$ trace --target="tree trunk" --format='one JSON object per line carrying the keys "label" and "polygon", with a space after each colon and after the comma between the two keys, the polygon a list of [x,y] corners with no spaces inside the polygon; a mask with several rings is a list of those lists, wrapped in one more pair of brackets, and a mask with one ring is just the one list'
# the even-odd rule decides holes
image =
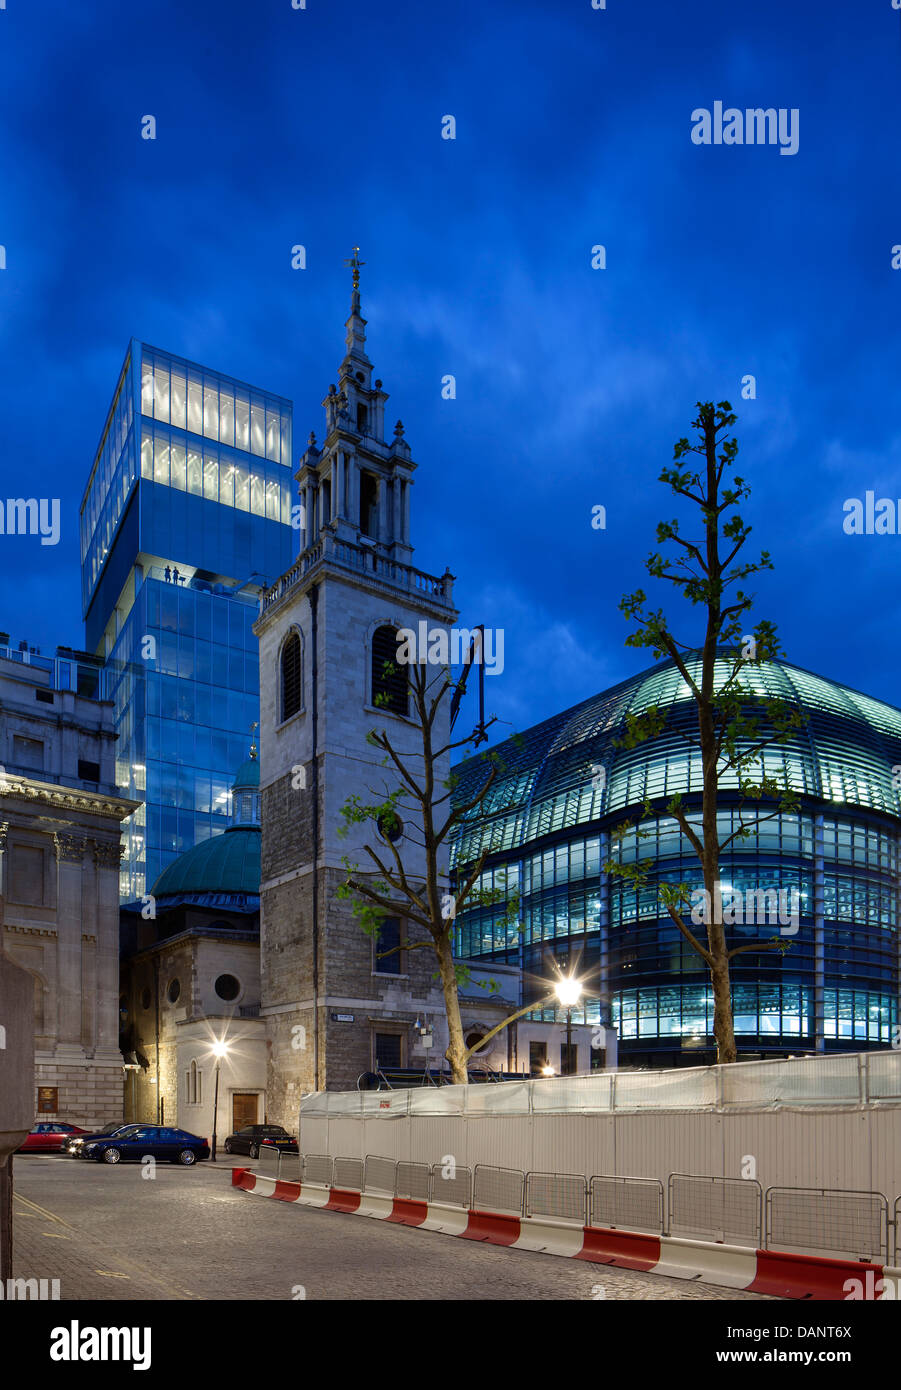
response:
{"label": "tree trunk", "polygon": [[436,946],[449,1033],[449,1044],[444,1057],[450,1063],[454,1084],[468,1084],[468,1076],[466,1064],[466,1049],[459,1006],[456,976],[450,940],[447,935],[442,935]]}
{"label": "tree trunk", "polygon": [[713,958],[710,971],[714,1000],[714,1032],[717,1044],[717,1063],[721,1064],[737,1062],[737,1056],[732,1015],[730,974],[728,957],[726,951],[725,933],[721,922],[712,924],[708,933],[708,942]]}

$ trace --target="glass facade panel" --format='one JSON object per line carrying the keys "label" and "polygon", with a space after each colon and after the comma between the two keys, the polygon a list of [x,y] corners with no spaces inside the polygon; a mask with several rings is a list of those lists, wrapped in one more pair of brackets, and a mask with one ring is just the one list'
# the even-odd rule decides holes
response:
{"label": "glass facade panel", "polygon": [[[696,835],[700,836],[700,765],[685,736],[696,730],[695,707],[675,666],[665,663],[544,723],[498,748],[502,770],[481,807],[460,824],[451,846],[452,866],[464,866],[488,849],[486,875],[521,864],[520,930],[488,933],[485,907],[464,908],[456,923],[456,951],[518,963],[538,981],[547,977],[547,951],[573,951],[597,970],[602,1007],[611,1009],[623,1043],[623,1062],[635,1055],[642,1065],[691,1064],[712,1060],[712,1004],[706,967],[677,930],[658,894],[662,883],[702,887],[699,863],[690,839],[663,807],[677,791]],[[736,1033],[745,1052],[791,1055],[832,1047],[888,1046],[899,1014],[898,874],[901,791],[893,785],[892,769],[901,764],[901,711],[781,662],[746,671],[748,697],[776,697],[801,707],[805,727],[767,750],[759,769],[800,795],[799,811],[779,814],[771,803],[740,806],[736,781],[723,777],[717,822],[721,883],[731,942],[760,945],[733,958],[731,969]],[[630,749],[621,742],[627,714],[638,715],[653,703],[667,716],[661,736]],[[471,800],[486,773],[475,758],[459,767],[455,799]],[[643,869],[645,884],[606,873],[606,860]],[[631,817],[632,827],[613,837]]]}

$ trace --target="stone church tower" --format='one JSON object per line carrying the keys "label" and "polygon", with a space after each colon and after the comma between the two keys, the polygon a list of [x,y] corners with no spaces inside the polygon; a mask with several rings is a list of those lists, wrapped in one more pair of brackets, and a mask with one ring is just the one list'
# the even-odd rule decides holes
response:
{"label": "stone church tower", "polygon": [[[374,829],[355,825],[341,838],[341,808],[353,794],[364,802],[381,801],[396,784],[365,737],[372,728],[384,729],[402,758],[422,752],[421,734],[408,717],[405,683],[385,680],[384,661],[397,658],[397,628],[448,629],[455,619],[450,572],[438,578],[412,567],[410,504],[415,465],[399,421],[389,443],[385,436],[386,392],[372,374],[360,304],[358,256],[354,251],[351,313],[346,324],[346,353],[325,399],[326,431],[321,449],[312,434],[298,472],[302,535],[299,559],[263,597],[255,630],[260,641],[262,842],[261,906],[262,1012],[268,1027],[268,1120],[295,1127],[300,1094],[317,1089],[353,1089],[360,1074],[380,1065],[422,1065],[426,1060],[414,1022],[444,1011],[432,952],[414,949],[376,960],[374,943],[361,929],[349,903],[334,894],[345,875],[343,856],[364,868],[366,837],[388,859]],[[407,939],[401,903],[396,918],[385,922],[382,949]],[[415,841],[405,832],[398,844],[407,874],[421,872]],[[390,699],[388,708],[373,703],[380,692]]]}

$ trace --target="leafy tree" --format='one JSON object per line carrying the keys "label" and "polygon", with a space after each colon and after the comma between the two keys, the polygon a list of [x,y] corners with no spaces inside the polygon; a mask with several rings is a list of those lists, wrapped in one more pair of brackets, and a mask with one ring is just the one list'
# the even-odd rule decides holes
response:
{"label": "leafy tree", "polygon": [[[641,588],[621,599],[620,610],[637,625],[626,645],[651,648],[656,659],[670,657],[691,693],[697,712],[698,736],[684,734],[688,744],[699,752],[702,772],[700,807],[675,794],[666,805],[699,860],[704,882],[706,941],[689,926],[690,883],[658,884],[657,893],[683,938],[707,966],[712,987],[717,1061],[728,1064],[737,1060],[731,996],[730,963],[739,953],[788,950],[789,942],[777,936],[729,946],[720,881],[720,860],[733,841],[746,839],[761,822],[797,809],[797,796],[763,770],[766,747],[786,741],[804,719],[797,707],[778,699],[759,696],[747,674],[782,654],[774,624],[761,618],[747,631],[755,597],[742,587],[753,574],[772,567],[769,553],[763,550],[755,562],[738,559],[752,531],[737,511],[751,491],[743,478],[733,473],[738,444],[725,434],[737,420],[728,402],[697,402],[696,443],[682,437],[675,446],[673,466],[662,470],[659,480],[669,486],[674,496],[698,508],[703,530],[698,541],[684,538],[678,520],[657,523],[657,545],[672,545],[675,553],[652,552],[645,563],[650,577],[671,583],[684,602],[701,610],[704,626],[701,644],[679,641],[662,610],[649,608],[646,593]],[[666,713],[653,704],[638,716],[627,716],[626,731],[618,746],[631,748],[660,737],[666,726]],[[738,786],[738,828],[720,842],[716,816],[724,782]],[[606,866],[610,872],[644,886],[651,866],[623,862],[614,856]],[[615,831],[614,845],[636,828],[637,821],[627,821]],[[763,816],[756,808],[766,799],[776,801],[775,809]],[[655,813],[647,799],[640,821]],[[702,462],[695,466],[688,456],[697,454]]]}
{"label": "leafy tree", "polygon": [[[370,730],[366,741],[383,752],[382,766],[391,769],[385,786],[365,800],[351,795],[342,808],[345,836],[352,825],[371,825],[380,848],[367,843],[363,847],[371,866],[367,875],[345,855],[346,879],[336,892],[340,898],[351,899],[363,932],[377,939],[382,918],[401,912],[409,925],[419,928],[419,938],[377,953],[381,959],[399,950],[426,950],[434,953],[445,1004],[450,1039],[446,1054],[455,1084],[468,1083],[467,1063],[475,1048],[465,1047],[457,989],[470,978],[467,965],[453,959],[454,920],[465,905],[489,905],[507,898],[505,886],[486,891],[476,888],[488,853],[487,849],[461,870],[455,890],[449,890],[445,864],[450,833],[471,812],[482,806],[502,766],[498,753],[482,752],[486,775],[477,792],[463,803],[451,804],[457,777],[442,778],[442,766],[454,751],[476,748],[496,720],[492,717],[466,737],[455,740],[446,731],[449,723],[443,703],[456,685],[446,667],[431,668],[424,661],[405,667],[412,710],[410,721],[421,739],[421,752],[401,755],[385,730]],[[517,920],[518,894],[508,900],[504,922]],[[393,662],[383,664],[386,684],[398,675]],[[399,843],[401,826],[408,850],[406,863]],[[375,703],[385,706],[390,697],[379,693]],[[479,1039],[478,1047],[510,1020]],[[415,854],[416,868],[409,862]]]}

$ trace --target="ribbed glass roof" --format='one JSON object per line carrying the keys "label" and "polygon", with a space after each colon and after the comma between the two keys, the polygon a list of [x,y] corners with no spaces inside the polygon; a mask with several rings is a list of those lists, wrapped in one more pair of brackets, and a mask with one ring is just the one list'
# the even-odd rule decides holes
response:
{"label": "ribbed glass roof", "polygon": [[[497,746],[504,764],[482,808],[471,814],[457,838],[454,858],[466,863],[487,847],[492,853],[522,845],[555,830],[623,812],[650,799],[701,793],[701,759],[683,735],[697,733],[696,710],[688,687],[674,663],[666,661]],[[746,667],[741,676],[748,693],[765,698],[779,698],[802,709],[807,721],[786,740],[765,749],[764,770],[805,797],[854,805],[901,817],[901,791],[893,787],[892,767],[901,764],[901,710],[785,662]],[[632,749],[614,748],[612,740],[622,736],[627,713],[638,715],[654,703],[668,714],[662,735]],[[454,800],[464,800],[475,794],[487,775],[489,764],[475,756],[454,769],[461,779]],[[725,684],[731,664],[718,662],[717,685]],[[737,785],[735,777],[720,782],[725,791]],[[695,677],[700,661],[686,662]]]}

